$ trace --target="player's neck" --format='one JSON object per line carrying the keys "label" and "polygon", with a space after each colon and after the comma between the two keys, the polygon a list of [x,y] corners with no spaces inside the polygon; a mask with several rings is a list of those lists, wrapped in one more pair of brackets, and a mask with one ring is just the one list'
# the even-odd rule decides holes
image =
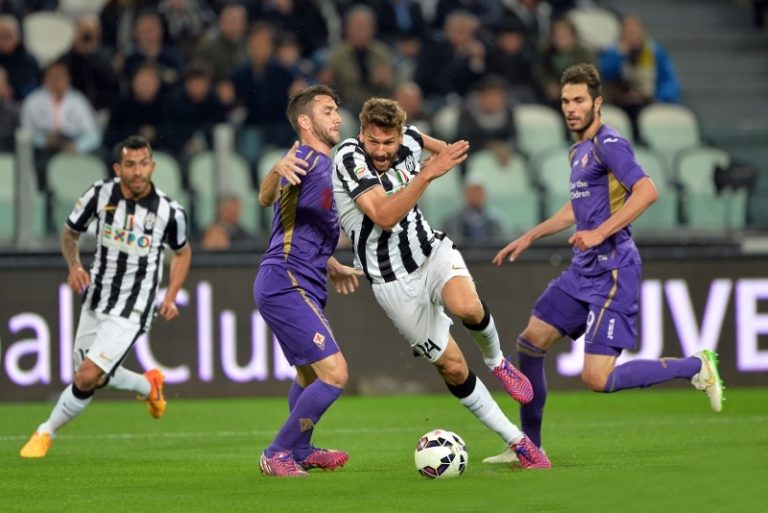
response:
{"label": "player's neck", "polygon": [[301,144],[308,146],[314,150],[327,156],[330,156],[331,151],[331,147],[329,146],[318,138],[313,136],[310,134],[305,134],[300,139]]}
{"label": "player's neck", "polygon": [[593,138],[596,134],[602,124],[600,115],[596,115],[594,119],[592,124],[579,134],[578,142],[582,143]]}

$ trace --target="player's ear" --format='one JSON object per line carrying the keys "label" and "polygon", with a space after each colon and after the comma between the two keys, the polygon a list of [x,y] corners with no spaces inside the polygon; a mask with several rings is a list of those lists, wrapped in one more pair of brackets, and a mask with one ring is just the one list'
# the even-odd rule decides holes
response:
{"label": "player's ear", "polygon": [[116,176],[119,177],[121,176],[121,166],[117,163],[113,163],[113,164],[112,168]]}
{"label": "player's ear", "polygon": [[603,103],[603,96],[599,96],[595,98],[594,103],[595,113],[599,112]]}
{"label": "player's ear", "polygon": [[310,116],[309,116],[305,114],[300,114],[297,119],[298,122],[300,127],[305,129],[309,129],[311,126],[311,121]]}

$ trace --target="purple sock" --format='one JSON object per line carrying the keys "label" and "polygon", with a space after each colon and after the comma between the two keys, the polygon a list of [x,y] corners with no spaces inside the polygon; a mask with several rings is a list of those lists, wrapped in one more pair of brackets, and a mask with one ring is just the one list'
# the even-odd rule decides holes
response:
{"label": "purple sock", "polygon": [[265,451],[266,457],[272,457],[276,452],[288,449],[294,451],[294,458],[301,462],[307,454],[301,454],[297,449],[297,444],[305,432],[313,429],[324,413],[328,408],[343,392],[343,388],[335,387],[318,379],[306,387],[299,397],[286,421],[278,432],[276,437],[270,446]]}
{"label": "purple sock", "polygon": [[519,367],[521,371],[530,381],[534,392],[533,400],[526,405],[521,406],[520,413],[522,431],[538,446],[541,447],[541,429],[543,418],[543,411],[547,396],[547,386],[544,368],[544,358],[546,352],[536,347],[520,335],[517,341],[517,347],[519,359]]}
{"label": "purple sock", "polygon": [[641,360],[631,361],[615,367],[608,377],[604,392],[609,393],[625,389],[638,388],[643,388],[679,378],[690,379],[701,370],[701,360],[693,356],[685,358],[664,358],[656,360]]}
{"label": "purple sock", "polygon": [[[311,451],[310,443],[313,432],[313,428],[302,432],[301,436],[297,442],[294,449],[294,453],[299,452],[303,454],[307,454]],[[294,381],[288,393],[288,398],[289,412],[292,412],[301,394],[304,392],[305,388],[300,386],[297,382]]]}

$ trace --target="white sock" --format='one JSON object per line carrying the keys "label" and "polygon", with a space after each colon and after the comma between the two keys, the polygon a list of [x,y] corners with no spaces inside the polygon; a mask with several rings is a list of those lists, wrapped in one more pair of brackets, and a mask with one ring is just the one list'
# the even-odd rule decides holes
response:
{"label": "white sock", "polygon": [[524,435],[517,426],[507,418],[491,395],[486,387],[478,377],[472,394],[459,400],[468,409],[484,424],[489,428],[499,434],[507,444],[515,443],[521,439]]}
{"label": "white sock", "polygon": [[116,370],[114,375],[110,379],[108,386],[115,389],[129,391],[133,391],[143,396],[149,395],[151,391],[151,385],[144,375],[131,371],[120,366]]}
{"label": "white sock", "polygon": [[69,385],[62,393],[49,418],[37,428],[37,432],[42,433],[48,433],[53,436],[59,428],[63,426],[76,417],[85,409],[92,400],[93,396],[83,399],[78,398],[74,396],[73,389],[73,385]]}
{"label": "white sock", "polygon": [[484,362],[489,369],[493,369],[502,363],[503,358],[503,354],[501,350],[499,336],[492,316],[490,316],[488,325],[482,330],[476,330],[468,329],[466,325],[467,331],[480,349],[483,355]]}

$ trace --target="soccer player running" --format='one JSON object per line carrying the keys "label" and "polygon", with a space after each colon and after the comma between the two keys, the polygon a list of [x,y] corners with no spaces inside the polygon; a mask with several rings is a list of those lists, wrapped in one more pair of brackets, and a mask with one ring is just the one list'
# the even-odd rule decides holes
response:
{"label": "soccer player running", "polygon": [[[81,413],[91,402],[96,389],[107,385],[116,389],[136,392],[145,398],[151,417],[161,418],[167,406],[163,395],[164,377],[157,368],[140,375],[120,365],[139,336],[148,331],[156,313],[169,321],[179,315],[175,299],[187,276],[191,259],[191,250],[188,243],[186,214],[180,205],[155,188],[150,179],[155,168],[150,143],[143,137],[132,135],[118,145],[114,170],[116,178],[95,182],[78,200],[68,218],[61,239],[61,251],[69,267],[68,284],[76,293],[84,295],[74,346],[73,356],[76,373],[72,384],[63,391],[49,418],[41,424],[19,453],[23,458],[40,458],[46,455],[58,430]],[[93,220],[97,222],[95,257],[89,273],[80,263],[79,238]],[[158,287],[162,280],[164,252],[167,245],[173,250],[168,286],[160,306],[156,308]]]}
{"label": "soccer player running", "polygon": [[338,293],[351,293],[357,288],[359,271],[341,264],[332,256],[340,234],[338,216],[333,205],[330,149],[339,142],[340,118],[336,93],[328,87],[320,85],[301,90],[288,101],[287,116],[300,140],[273,167],[260,183],[259,202],[263,207],[275,204],[273,226],[268,248],[261,261],[253,291],[256,304],[267,324],[276,336],[288,362],[296,367],[297,376],[288,393],[289,416],[260,458],[260,470],[265,476],[304,477],[310,468],[333,470],[348,462],[348,454],[342,451],[316,448],[310,443],[314,428],[326,410],[341,394],[348,381],[347,363],[340,350],[323,310],[327,299],[327,279],[332,280]]}
{"label": "soccer player running", "polygon": [[[494,321],[487,307],[479,298],[471,276],[460,253],[443,233],[433,230],[418,207],[417,202],[431,181],[439,178],[467,158],[469,145],[465,140],[448,144],[421,133],[414,126],[405,125],[406,115],[396,101],[374,97],[365,103],[360,115],[361,127],[359,138],[351,138],[341,142],[334,159],[334,195],[344,230],[352,240],[356,263],[371,283],[376,300],[416,353],[433,364],[454,396],[489,428],[499,434],[510,448],[517,453],[523,468],[549,468],[551,464],[545,455],[506,417],[481,380],[469,369],[463,353],[450,333],[451,320],[443,309],[460,318],[482,353],[486,365],[516,401],[527,404],[532,398],[531,384],[503,355]],[[434,154],[422,165],[420,161],[424,148]]]}
{"label": "soccer player running", "polygon": [[655,186],[635,159],[631,145],[617,131],[602,123],[600,113],[602,102],[600,76],[592,64],[579,64],[566,69],[561,78],[561,108],[568,127],[579,139],[569,150],[571,199],[558,212],[500,250],[492,261],[499,266],[507,259],[514,262],[536,239],[563,231],[576,224],[576,231],[569,239],[574,254],[569,268],[551,282],[535,303],[527,326],[517,340],[520,370],[529,378],[534,390],[534,400],[521,408],[522,428],[541,447],[541,424],[547,393],[543,362],[549,347],[565,336],[575,339],[585,334],[585,350],[582,379],[592,391],[609,393],[632,388],[642,388],[678,378],[691,379],[695,387],[706,392],[713,410],[718,413],[722,407],[722,383],[718,371],[716,354],[710,350],[703,350],[690,357],[632,361],[616,366],[616,358],[626,349],[634,349],[636,344],[638,304],[641,281],[641,260],[630,230],[630,223],[641,215],[658,197]]}

